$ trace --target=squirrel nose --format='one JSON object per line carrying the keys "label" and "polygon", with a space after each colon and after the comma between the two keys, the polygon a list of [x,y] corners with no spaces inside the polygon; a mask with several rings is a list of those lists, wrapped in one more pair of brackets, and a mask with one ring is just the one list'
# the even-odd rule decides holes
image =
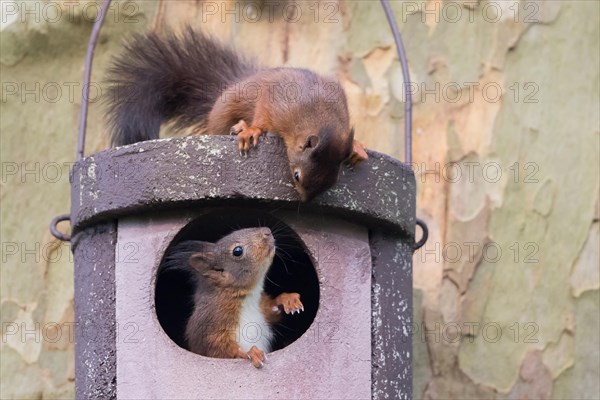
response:
{"label": "squirrel nose", "polygon": [[268,228],[262,228],[261,227],[260,232],[264,237],[268,237],[272,236],[271,230]]}

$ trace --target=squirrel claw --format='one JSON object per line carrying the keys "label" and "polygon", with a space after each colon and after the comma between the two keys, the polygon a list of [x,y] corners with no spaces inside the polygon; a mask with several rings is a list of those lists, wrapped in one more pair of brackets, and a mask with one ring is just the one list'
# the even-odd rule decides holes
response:
{"label": "squirrel claw", "polygon": [[258,146],[260,136],[266,133],[262,129],[255,126],[248,126],[244,120],[240,120],[238,123],[233,126],[230,130],[230,134],[237,134],[238,138],[238,145],[241,153],[245,151],[246,155],[250,148]]}
{"label": "squirrel claw", "polygon": [[248,357],[251,361],[253,366],[257,368],[261,368],[264,366],[264,362],[262,361],[266,361],[266,357],[264,352],[255,346],[254,347],[253,345],[247,353]]}
{"label": "squirrel claw", "polygon": [[275,299],[276,306],[283,308],[284,312],[289,315],[289,314],[294,315],[295,313],[299,313],[304,310],[304,307],[300,300],[300,295],[297,293],[283,293],[278,296]]}

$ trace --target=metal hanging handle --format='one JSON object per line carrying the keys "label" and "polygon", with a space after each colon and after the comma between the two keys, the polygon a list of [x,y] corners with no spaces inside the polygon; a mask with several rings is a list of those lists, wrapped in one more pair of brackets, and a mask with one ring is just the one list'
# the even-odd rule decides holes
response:
{"label": "metal hanging handle", "polygon": [[405,163],[410,166],[412,163],[412,102],[408,61],[402,39],[394,16],[390,6],[388,0],[380,0],[393,35],[403,75],[404,91],[404,100],[405,128],[404,132],[405,152]]}
{"label": "metal hanging handle", "polygon": [[[392,32],[396,46],[397,51],[403,74],[404,92],[404,99],[405,129],[404,133],[405,151],[405,162],[410,168],[412,165],[412,102],[408,61],[403,43],[396,21],[390,6],[388,0],[380,0]],[[421,238],[414,246],[414,252],[424,245],[428,238],[428,228],[425,222],[421,219],[417,219],[415,224],[421,227],[423,234]]]}
{"label": "metal hanging handle", "polygon": [[[84,67],[83,85],[81,106],[78,133],[76,160],[79,161],[83,158],[85,145],[90,86],[91,74],[94,52],[100,31],[112,0],[103,0],[99,13],[94,23],[88,45]],[[50,232],[56,238],[62,241],[70,241],[71,237],[61,232],[57,229],[57,224],[62,221],[70,220],[70,214],[64,214],[56,217],[50,222]]]}
{"label": "metal hanging handle", "polygon": [[85,142],[86,136],[87,120],[89,101],[90,84],[93,58],[95,49],[100,31],[112,0],[103,0],[98,16],[94,23],[89,41],[85,59],[83,83],[82,101],[80,113],[77,148],[76,159],[78,161],[82,159],[84,155]]}

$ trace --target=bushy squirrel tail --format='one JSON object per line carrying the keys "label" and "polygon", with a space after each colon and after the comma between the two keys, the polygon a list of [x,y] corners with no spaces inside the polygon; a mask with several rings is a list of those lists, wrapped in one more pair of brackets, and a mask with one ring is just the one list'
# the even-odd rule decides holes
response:
{"label": "bushy squirrel tail", "polygon": [[119,146],[158,138],[161,124],[170,121],[175,129],[179,129],[205,123],[213,104],[226,87],[255,73],[257,69],[253,64],[212,38],[187,26],[179,36],[171,32],[163,34],[152,33],[134,35],[133,39],[126,45],[123,53],[114,59],[108,71],[107,121],[109,125],[112,146]]}

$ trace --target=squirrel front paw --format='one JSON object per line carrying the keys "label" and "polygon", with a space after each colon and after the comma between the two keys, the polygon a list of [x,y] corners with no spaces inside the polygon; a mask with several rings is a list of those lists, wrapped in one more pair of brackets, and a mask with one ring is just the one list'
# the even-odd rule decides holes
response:
{"label": "squirrel front paw", "polygon": [[304,310],[304,306],[300,300],[300,295],[297,293],[282,293],[274,299],[276,305],[272,308],[274,312],[280,313],[280,308],[282,308],[286,314],[290,314],[299,313]]}
{"label": "squirrel front paw", "polygon": [[238,144],[240,155],[248,154],[247,153],[251,146],[252,147],[257,145],[259,141],[260,136],[266,134],[260,128],[253,126],[248,126],[244,120],[240,120],[238,123],[233,126],[230,130],[230,134],[236,134],[238,138]]}
{"label": "squirrel front paw", "polygon": [[264,361],[266,361],[266,357],[264,352],[255,346],[252,346],[246,354],[248,359],[251,361],[253,366],[257,368],[262,368],[264,365]]}

